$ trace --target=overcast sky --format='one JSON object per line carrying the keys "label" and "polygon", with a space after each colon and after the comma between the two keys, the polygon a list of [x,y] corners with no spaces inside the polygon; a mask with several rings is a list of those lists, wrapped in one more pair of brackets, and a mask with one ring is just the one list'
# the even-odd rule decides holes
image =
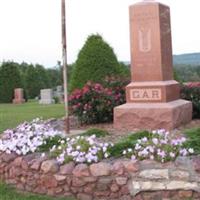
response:
{"label": "overcast sky", "polygon": [[[25,61],[30,63],[38,63],[42,64],[46,67],[56,66],[57,60],[61,60],[61,37],[60,8],[61,0],[0,0],[0,63],[4,60],[11,60],[19,62]],[[67,14],[67,30],[68,52],[68,62],[71,63],[75,61],[78,53],[85,41],[88,35],[95,33],[100,33],[104,38],[114,49],[120,61],[129,61],[130,59],[128,6],[139,1],[136,0],[66,0]],[[159,1],[170,6],[171,10],[172,35],[173,43],[173,53],[176,54],[196,52],[200,52],[200,28],[199,24],[200,16],[200,0],[161,0]]]}

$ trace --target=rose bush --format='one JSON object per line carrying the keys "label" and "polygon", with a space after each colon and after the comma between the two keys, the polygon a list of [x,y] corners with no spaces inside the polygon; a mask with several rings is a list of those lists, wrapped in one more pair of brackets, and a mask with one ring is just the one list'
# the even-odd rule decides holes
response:
{"label": "rose bush", "polygon": [[90,124],[100,123],[107,122],[111,122],[113,119],[113,108],[116,106],[123,104],[125,101],[125,86],[127,82],[118,81],[110,79],[107,79],[104,86],[100,84],[96,83],[89,82],[81,89],[77,89],[70,95],[69,100],[70,110],[73,115],[77,116],[81,123]]}

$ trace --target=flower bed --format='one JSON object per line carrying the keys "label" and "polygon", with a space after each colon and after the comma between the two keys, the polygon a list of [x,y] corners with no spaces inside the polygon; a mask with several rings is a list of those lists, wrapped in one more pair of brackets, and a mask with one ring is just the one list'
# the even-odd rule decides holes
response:
{"label": "flower bed", "polygon": [[[198,173],[200,172],[200,158],[197,156],[189,157],[194,151],[191,147],[193,140],[186,144],[186,138],[173,136],[164,130],[149,132],[145,131],[131,134],[120,141],[114,144],[107,142],[102,142],[96,139],[95,135],[85,134],[81,136],[71,137],[66,138],[62,133],[54,130],[48,124],[41,120],[37,119],[30,123],[23,123],[13,130],[9,130],[5,131],[0,140],[0,179],[22,190],[42,194],[64,196],[73,196],[83,200],[102,199],[155,199],[156,194],[161,197],[174,198],[190,197],[199,198],[200,186],[200,178]],[[157,193],[147,193],[154,190]]]}

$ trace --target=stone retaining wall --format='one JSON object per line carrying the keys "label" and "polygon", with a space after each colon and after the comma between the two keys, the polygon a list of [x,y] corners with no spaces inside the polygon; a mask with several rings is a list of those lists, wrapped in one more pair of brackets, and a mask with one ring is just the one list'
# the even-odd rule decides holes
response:
{"label": "stone retaining wall", "polygon": [[21,157],[11,154],[0,153],[0,179],[8,184],[13,185],[20,190],[41,194],[46,194],[52,196],[73,196],[82,200],[104,199],[139,200],[156,200],[187,199],[193,197],[193,199],[200,200],[200,177],[198,172],[200,172],[200,157],[180,157],[173,163],[160,164],[153,161],[146,161],[134,162],[129,160],[123,159],[93,164],[89,166],[85,164],[79,164],[75,166],[74,162],[59,166],[55,160],[49,160],[47,157],[41,158],[40,154],[34,154]]}

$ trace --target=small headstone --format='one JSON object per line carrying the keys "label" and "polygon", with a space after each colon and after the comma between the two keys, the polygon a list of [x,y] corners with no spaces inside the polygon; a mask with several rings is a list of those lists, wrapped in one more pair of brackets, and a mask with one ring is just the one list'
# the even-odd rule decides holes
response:
{"label": "small headstone", "polygon": [[60,84],[58,87],[57,85],[55,92],[54,90],[53,96],[58,98],[59,103],[65,102],[64,101],[64,95],[63,88]]}
{"label": "small headstone", "polygon": [[14,91],[14,96],[13,103],[16,104],[21,104],[25,102],[24,96],[24,92],[22,88],[16,88]]}
{"label": "small headstone", "polygon": [[61,85],[60,85],[56,87],[56,91],[62,93],[63,91],[63,90]]}
{"label": "small headstone", "polygon": [[170,17],[170,11],[169,7],[155,1],[148,1],[146,0],[131,6],[130,7],[130,19],[131,53],[131,63],[132,81],[126,88],[126,104],[119,106],[114,109],[114,125],[116,128],[129,130],[142,129],[157,129],[164,128],[168,130],[175,128],[190,121],[192,117],[192,106],[191,102],[180,99],[180,87],[178,82],[173,79],[172,54],[171,34]]}
{"label": "small headstone", "polygon": [[44,89],[40,90],[40,99],[39,103],[42,104],[50,104],[54,103],[53,94],[53,90],[51,89]]}

